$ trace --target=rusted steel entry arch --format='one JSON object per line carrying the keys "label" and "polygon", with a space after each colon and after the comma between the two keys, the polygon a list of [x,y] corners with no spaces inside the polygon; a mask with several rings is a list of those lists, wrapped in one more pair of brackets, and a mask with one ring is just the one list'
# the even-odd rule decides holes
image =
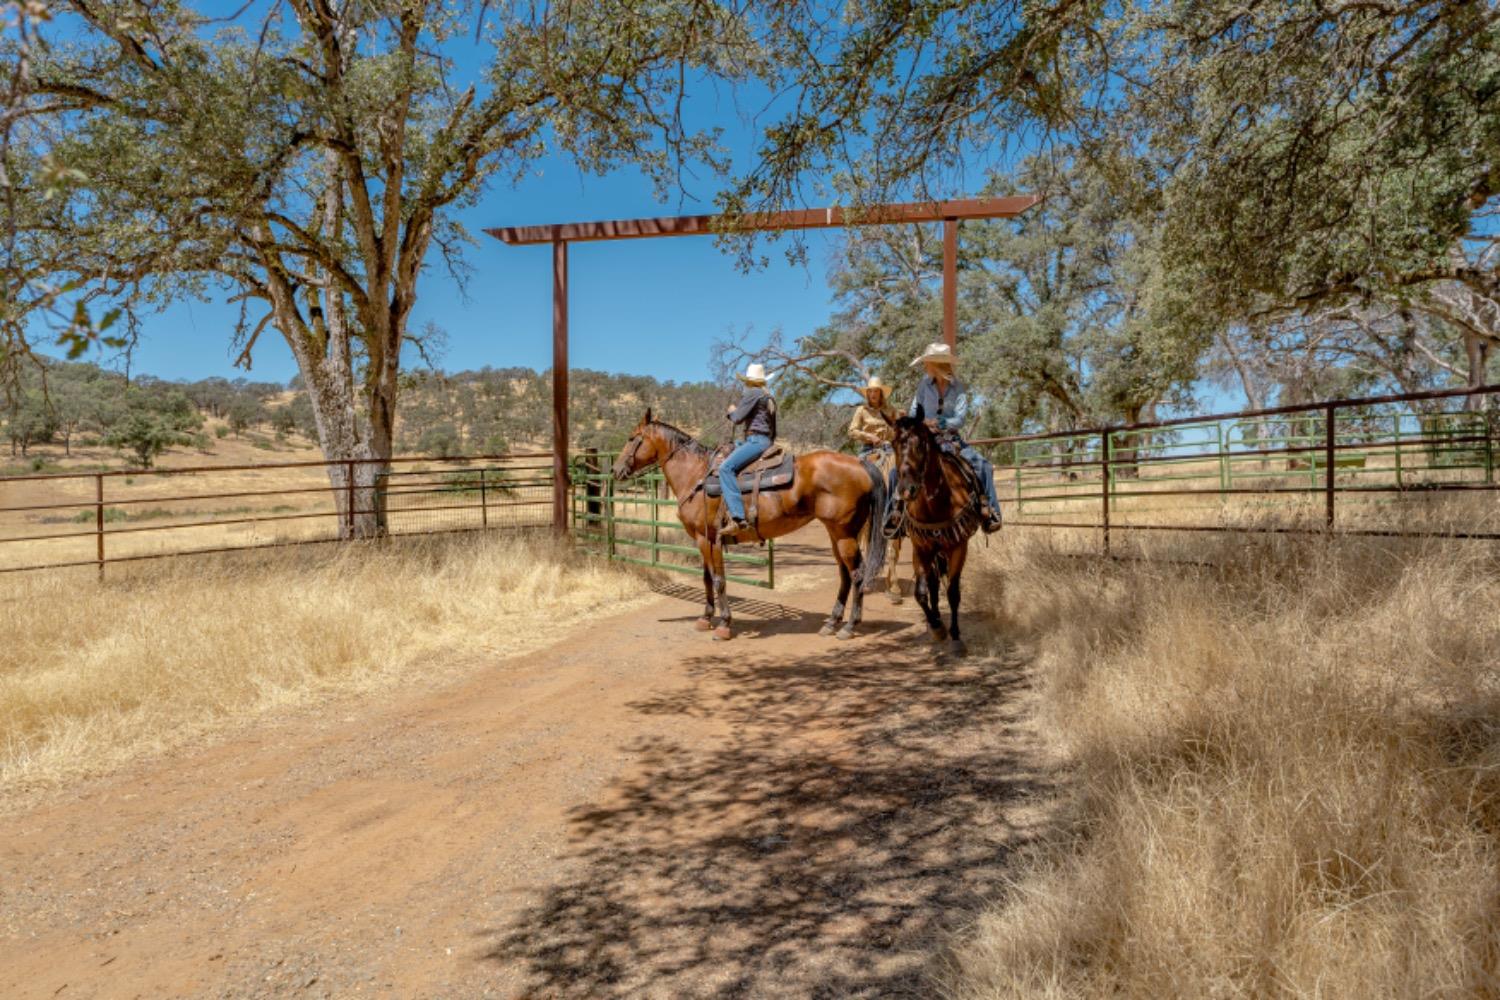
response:
{"label": "rusted steel entry arch", "polygon": [[944,222],[943,308],[945,341],[956,347],[956,255],[958,222],[967,219],[1014,218],[1041,201],[1039,196],[1022,195],[931,202],[884,204],[855,209],[836,207],[753,214],[729,222],[720,216],[700,215],[493,228],[484,231],[509,245],[553,245],[553,528],[566,531],[568,504],[568,245],[573,242],[618,240],[719,234],[727,229],[743,232],[785,231],[871,225]]}

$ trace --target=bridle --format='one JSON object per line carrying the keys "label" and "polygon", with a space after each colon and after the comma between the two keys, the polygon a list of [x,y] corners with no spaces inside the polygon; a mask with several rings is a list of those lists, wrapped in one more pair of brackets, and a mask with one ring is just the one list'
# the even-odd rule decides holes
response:
{"label": "bridle", "polygon": [[[962,507],[955,507],[949,518],[934,522],[925,522],[914,517],[909,510],[909,501],[903,500],[902,520],[908,531],[912,531],[935,538],[946,536],[961,531],[965,537],[972,532],[971,525],[977,525],[979,510],[977,494],[971,488],[968,502]],[[944,455],[942,444],[934,434],[932,442],[923,442],[930,449],[922,464],[923,471],[934,459],[933,450],[940,470]],[[908,462],[899,462],[896,487],[897,497],[904,496],[908,483]],[[920,492],[922,499],[930,506],[936,502],[927,482],[923,481]]]}
{"label": "bridle", "polygon": [[644,432],[639,432],[630,439],[632,445],[627,460],[627,464],[632,470],[622,477],[617,477],[622,481],[629,482],[637,479],[644,475],[653,465],[663,468],[681,449],[682,445],[681,441],[673,441],[671,448],[666,455],[638,468],[634,468],[638,452],[644,441]]}

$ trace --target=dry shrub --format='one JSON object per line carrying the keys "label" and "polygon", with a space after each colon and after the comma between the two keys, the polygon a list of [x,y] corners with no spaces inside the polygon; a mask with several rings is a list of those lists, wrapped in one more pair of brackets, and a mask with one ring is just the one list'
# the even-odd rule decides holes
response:
{"label": "dry shrub", "polygon": [[1063,556],[1039,530],[982,558],[971,592],[995,603],[1006,635],[1034,648],[1042,732],[1066,757],[1071,791],[1058,832],[1034,850],[997,901],[953,948],[942,985],[952,997],[1197,997],[1242,996],[1390,997],[1500,995],[1500,612],[1500,567],[1489,544],[1224,537],[1152,542],[1147,562],[1106,563]]}
{"label": "dry shrub", "polygon": [[463,667],[555,641],[559,629],[593,614],[615,610],[648,593],[642,578],[578,556],[542,537],[465,536],[458,538],[401,539],[361,545],[164,561],[144,568],[110,567],[108,580],[40,573],[0,578],[0,606],[7,624],[0,650],[0,791],[15,793],[101,770],[273,709],[392,685],[429,686],[452,680]]}

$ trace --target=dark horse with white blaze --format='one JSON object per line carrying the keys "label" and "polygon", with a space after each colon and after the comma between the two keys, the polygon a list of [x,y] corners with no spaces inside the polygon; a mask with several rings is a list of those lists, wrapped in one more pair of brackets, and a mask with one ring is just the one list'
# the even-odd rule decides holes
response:
{"label": "dark horse with white blaze", "polygon": [[[964,458],[945,449],[919,407],[915,416],[903,416],[894,421],[897,479],[893,506],[911,543],[916,599],[924,612],[933,642],[947,642],[949,652],[961,656],[965,651],[959,628],[960,582],[967,556],[968,540],[983,523],[982,488]],[[945,579],[951,621],[945,628],[939,608],[939,588]]]}
{"label": "dark horse with white blaze", "polygon": [[[760,492],[756,501],[755,533],[764,540],[786,535],[817,519],[826,527],[840,571],[840,585],[836,602],[820,633],[850,639],[862,618],[862,587],[851,584],[862,580],[865,566],[873,578],[883,564],[884,540],[878,527],[885,485],[878,474],[873,476],[856,457],[828,451],[816,451],[798,456],[792,484],[788,488]],[[721,499],[708,496],[704,486],[713,456],[709,449],[682,430],[654,419],[649,408],[618,456],[612,471],[617,480],[631,479],[653,466],[659,466],[678,503],[678,517],[702,556],[706,603],[696,627],[705,631],[712,629],[716,639],[732,638],[732,616],[727,598],[723,545],[719,537]],[[868,538],[868,562],[859,544],[862,532]],[[850,618],[844,622],[847,601]]]}

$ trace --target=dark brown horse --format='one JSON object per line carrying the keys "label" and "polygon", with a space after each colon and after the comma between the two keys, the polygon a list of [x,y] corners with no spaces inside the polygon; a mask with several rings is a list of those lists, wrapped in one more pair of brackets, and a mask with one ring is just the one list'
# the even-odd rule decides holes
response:
{"label": "dark brown horse", "polygon": [[[885,489],[878,473],[872,477],[858,458],[834,452],[818,451],[798,456],[792,486],[759,494],[755,525],[758,538],[768,539],[790,534],[817,518],[827,529],[840,574],[839,596],[820,633],[850,639],[862,617],[862,587],[851,584],[862,579],[866,560],[859,543],[862,532],[869,539],[869,574],[877,574],[883,561],[884,540],[879,531],[879,513]],[[721,499],[708,497],[703,487],[712,457],[710,450],[683,431],[654,419],[649,408],[614,463],[613,474],[618,481],[631,478],[654,466],[660,467],[677,501],[679,518],[702,556],[706,603],[697,627],[724,641],[732,637],[732,616],[727,597],[723,545],[719,537]],[[844,622],[847,601],[850,618]]]}
{"label": "dark brown horse", "polygon": [[[916,598],[926,617],[933,642],[947,642],[949,652],[961,656],[966,650],[958,625],[962,575],[966,560],[969,539],[984,521],[978,484],[962,458],[944,449],[919,408],[915,417],[899,417],[895,422],[895,448],[898,474],[893,507],[898,511],[907,536],[911,542]],[[950,620],[945,628],[939,608],[939,588],[945,578]]]}

